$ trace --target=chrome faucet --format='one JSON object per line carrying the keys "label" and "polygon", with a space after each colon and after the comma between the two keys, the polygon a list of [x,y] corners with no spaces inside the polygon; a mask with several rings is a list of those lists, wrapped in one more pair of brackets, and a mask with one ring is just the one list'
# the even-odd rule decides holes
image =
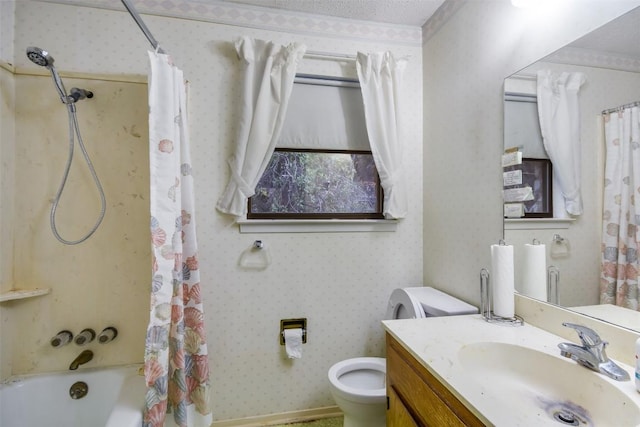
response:
{"label": "chrome faucet", "polygon": [[569,358],[575,361],[579,364],[587,368],[603,374],[617,381],[626,381],[630,380],[629,374],[606,356],[605,348],[608,342],[602,340],[598,334],[593,330],[587,327],[576,324],[564,322],[563,326],[572,328],[576,330],[583,346],[581,346],[571,343],[562,343],[558,344],[562,356]]}
{"label": "chrome faucet", "polygon": [[90,350],[85,350],[79,354],[70,365],[69,368],[71,370],[76,370],[81,365],[87,363],[92,360],[94,355],[92,351]]}

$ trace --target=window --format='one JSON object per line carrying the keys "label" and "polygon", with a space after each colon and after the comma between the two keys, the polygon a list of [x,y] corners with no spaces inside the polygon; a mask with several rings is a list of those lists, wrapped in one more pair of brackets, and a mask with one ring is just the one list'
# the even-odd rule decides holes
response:
{"label": "window", "polygon": [[275,151],[249,202],[247,219],[383,219],[383,195],[377,170],[370,150],[365,123],[363,103],[358,82],[351,80],[340,80],[298,75],[295,81],[280,138]]}
{"label": "window", "polygon": [[338,151],[277,149],[256,188],[254,196],[249,199],[248,219],[289,219],[293,218],[316,219],[330,218],[341,219],[382,219],[382,190],[371,152],[360,151]]}
{"label": "window", "polygon": [[519,214],[526,218],[553,218],[552,193],[552,165],[544,146],[539,123],[536,95],[522,92],[505,92],[504,105],[504,145],[505,149],[516,147],[522,152],[523,159],[522,164],[514,167],[522,171],[522,181],[518,186],[526,186],[531,187],[533,195],[523,203],[523,213]]}
{"label": "window", "polygon": [[523,184],[531,187],[533,191],[533,200],[524,202],[524,206],[525,218],[553,218],[552,192],[551,182],[552,176],[552,168],[550,160],[546,159],[532,159],[524,158],[521,167]]}

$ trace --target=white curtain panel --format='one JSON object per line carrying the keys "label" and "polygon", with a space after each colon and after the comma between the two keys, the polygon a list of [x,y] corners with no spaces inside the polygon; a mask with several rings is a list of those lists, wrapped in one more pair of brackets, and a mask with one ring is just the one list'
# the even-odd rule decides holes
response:
{"label": "white curtain panel", "polygon": [[[579,72],[554,74],[549,70],[540,70],[537,74],[537,86],[538,112],[542,136],[545,149],[553,165],[554,190],[559,189],[565,209],[570,215],[581,215],[583,211],[581,192],[581,158],[580,133],[579,90],[586,79],[584,74]],[[556,197],[554,197],[554,216],[567,216],[556,214]]]}
{"label": "white curtain panel", "polygon": [[366,124],[371,149],[384,193],[384,212],[385,218],[404,218],[407,213],[407,192],[405,178],[403,156],[403,140],[400,108],[401,104],[401,91],[403,73],[406,67],[406,59],[396,59],[389,51],[369,54],[357,53],[357,71],[360,82],[364,105]]}
{"label": "white curtain panel", "polygon": [[145,378],[147,383],[143,427],[160,427],[170,424],[169,417],[178,427],[207,427],[211,425],[209,369],[197,249],[193,185],[190,162],[186,91],[182,70],[173,65],[168,55],[149,52],[151,69],[149,77],[149,128],[151,232],[152,244],[152,280],[150,317],[145,346]]}
{"label": "white curtain panel", "polygon": [[635,206],[635,200],[639,200],[636,193],[640,185],[640,106],[630,107],[604,115],[606,154],[604,192],[602,245],[602,262],[600,286],[600,303],[605,304],[613,304],[639,311],[638,276],[640,272],[638,229],[640,222],[640,204]]}
{"label": "white curtain panel", "polygon": [[295,43],[285,46],[273,42],[243,37],[236,42],[236,50],[243,67],[243,90],[239,130],[233,155],[228,161],[231,172],[230,180],[223,194],[218,201],[216,207],[219,211],[239,217],[246,215],[247,199],[253,195],[257,184],[267,166],[275,148],[284,120],[296,72],[297,64],[303,56],[306,49],[304,45]]}

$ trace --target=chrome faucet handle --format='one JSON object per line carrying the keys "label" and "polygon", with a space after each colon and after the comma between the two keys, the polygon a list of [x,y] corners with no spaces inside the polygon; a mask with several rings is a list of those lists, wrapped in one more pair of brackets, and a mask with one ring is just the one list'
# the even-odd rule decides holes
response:
{"label": "chrome faucet handle", "polygon": [[582,325],[567,322],[563,322],[562,325],[576,330],[581,341],[584,346],[589,348],[594,347],[600,347],[604,348],[608,343],[603,341],[597,333],[592,329]]}
{"label": "chrome faucet handle", "polygon": [[558,344],[562,356],[570,358],[585,367],[601,373],[618,381],[626,381],[630,379],[628,373],[614,362],[607,357],[605,350],[608,343],[602,340],[598,334],[593,330],[585,326],[564,322],[563,326],[572,328],[576,330],[584,346],[580,346],[572,343],[562,343]]}

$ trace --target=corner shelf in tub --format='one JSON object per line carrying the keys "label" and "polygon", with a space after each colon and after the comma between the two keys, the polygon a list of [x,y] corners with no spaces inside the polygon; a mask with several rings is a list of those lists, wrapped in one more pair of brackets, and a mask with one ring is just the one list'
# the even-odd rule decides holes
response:
{"label": "corner shelf in tub", "polygon": [[6,292],[0,293],[0,303],[10,301],[31,298],[49,294],[51,290],[50,288],[42,289],[34,288],[36,289],[14,289]]}

